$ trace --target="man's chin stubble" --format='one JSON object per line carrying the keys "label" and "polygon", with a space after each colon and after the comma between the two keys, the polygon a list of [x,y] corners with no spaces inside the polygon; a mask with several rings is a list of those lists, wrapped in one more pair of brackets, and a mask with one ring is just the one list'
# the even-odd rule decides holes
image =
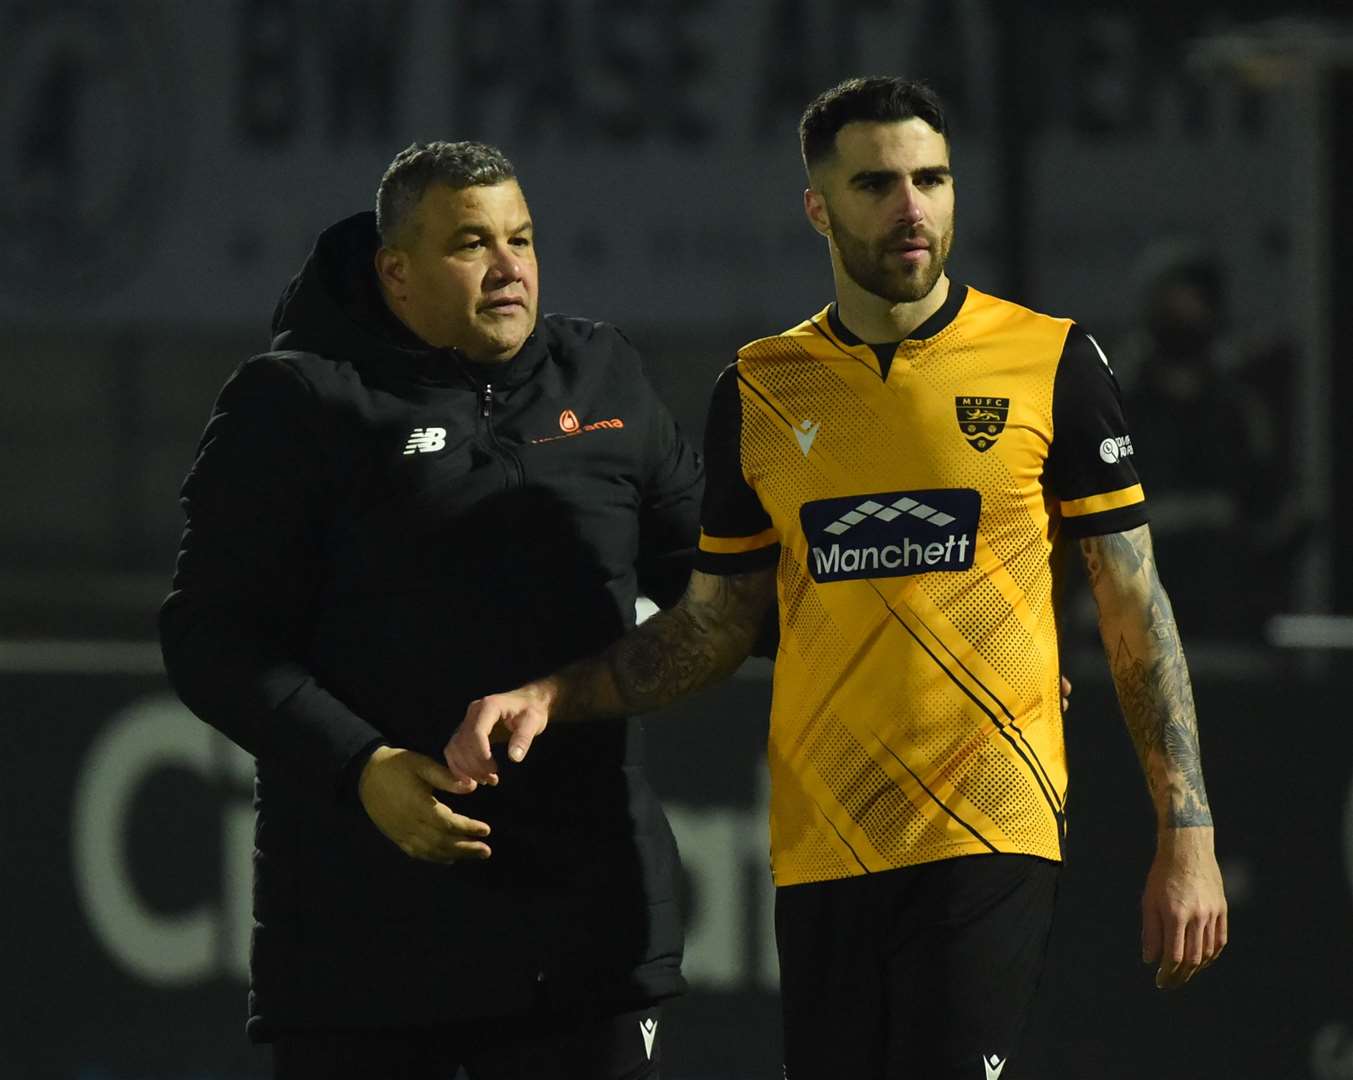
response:
{"label": "man's chin stubble", "polygon": [[924,279],[904,280],[900,282],[888,281],[880,281],[878,289],[865,286],[868,291],[891,304],[912,303],[918,302],[931,294],[942,276],[942,270],[931,279],[928,274]]}

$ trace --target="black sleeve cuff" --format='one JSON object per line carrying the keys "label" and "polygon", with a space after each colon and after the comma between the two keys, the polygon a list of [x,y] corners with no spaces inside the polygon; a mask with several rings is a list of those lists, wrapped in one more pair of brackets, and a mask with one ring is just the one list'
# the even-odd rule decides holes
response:
{"label": "black sleeve cuff", "polygon": [[697,549],[693,568],[703,573],[720,576],[752,572],[772,567],[778,564],[781,549],[781,545],[777,543],[749,551],[733,553],[715,553]]}
{"label": "black sleeve cuff", "polygon": [[374,750],[386,744],[384,739],[374,739],[351,757],[341,772],[338,793],[339,801],[344,805],[361,808],[358,787],[361,775]]}
{"label": "black sleeve cuff", "polygon": [[1065,535],[1075,539],[1080,539],[1128,531],[1149,523],[1146,503],[1140,502],[1131,505],[1093,514],[1063,518],[1062,529]]}

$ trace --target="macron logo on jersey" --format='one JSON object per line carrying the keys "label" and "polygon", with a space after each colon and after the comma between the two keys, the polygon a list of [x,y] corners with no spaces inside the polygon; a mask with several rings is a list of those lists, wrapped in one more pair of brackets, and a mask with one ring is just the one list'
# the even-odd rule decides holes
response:
{"label": "macron logo on jersey", "polygon": [[820,427],[820,423],[805,419],[794,430],[795,437],[805,457],[807,458]]}
{"label": "macron logo on jersey", "polygon": [[967,570],[973,563],[981,504],[980,493],[972,489],[939,489],[919,491],[879,493],[805,502],[800,510],[800,519],[809,547],[809,572],[818,583],[864,578],[906,576],[924,572]]}
{"label": "macron logo on jersey", "polygon": [[445,448],[446,442],[446,429],[441,427],[415,428],[409,437],[402,454],[409,455],[417,453],[429,453],[439,451]]}

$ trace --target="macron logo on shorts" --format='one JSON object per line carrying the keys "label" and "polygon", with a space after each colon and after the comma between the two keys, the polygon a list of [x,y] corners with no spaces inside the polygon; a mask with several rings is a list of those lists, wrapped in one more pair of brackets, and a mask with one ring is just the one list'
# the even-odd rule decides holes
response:
{"label": "macron logo on shorts", "polygon": [[812,501],[800,507],[800,520],[809,548],[809,572],[818,583],[864,578],[906,576],[926,572],[967,570],[973,563],[981,504],[980,493],[972,489],[938,489],[919,491],[898,491]]}
{"label": "macron logo on shorts", "polygon": [[986,1080],[999,1080],[1006,1061],[993,1054],[982,1060],[985,1068]]}
{"label": "macron logo on shorts", "polygon": [[639,1023],[646,1051],[646,1056],[650,1061],[652,1058],[652,1051],[657,1029],[657,1020],[654,1018],[644,1018]]}

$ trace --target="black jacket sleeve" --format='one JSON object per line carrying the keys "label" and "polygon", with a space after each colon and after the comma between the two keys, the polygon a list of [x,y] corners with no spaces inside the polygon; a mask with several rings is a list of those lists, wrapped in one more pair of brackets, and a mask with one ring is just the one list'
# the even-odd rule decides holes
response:
{"label": "black jacket sleeve", "polygon": [[650,402],[649,423],[645,446],[645,479],[640,514],[640,551],[637,567],[640,591],[664,609],[679,601],[688,583],[699,531],[699,512],[704,480],[703,464],[699,455],[685,438],[670,413],[645,379],[645,388]]}
{"label": "black jacket sleeve", "polygon": [[274,760],[322,793],[336,798],[351,782],[351,764],[381,740],[381,733],[321,687],[302,662],[328,507],[333,497],[331,443],[313,390],[283,358],[265,355],[244,364],[222,389],[181,493],[186,522],[171,591],[160,612],[160,636],[166,668],[176,692],[195,713],[259,759]]}

